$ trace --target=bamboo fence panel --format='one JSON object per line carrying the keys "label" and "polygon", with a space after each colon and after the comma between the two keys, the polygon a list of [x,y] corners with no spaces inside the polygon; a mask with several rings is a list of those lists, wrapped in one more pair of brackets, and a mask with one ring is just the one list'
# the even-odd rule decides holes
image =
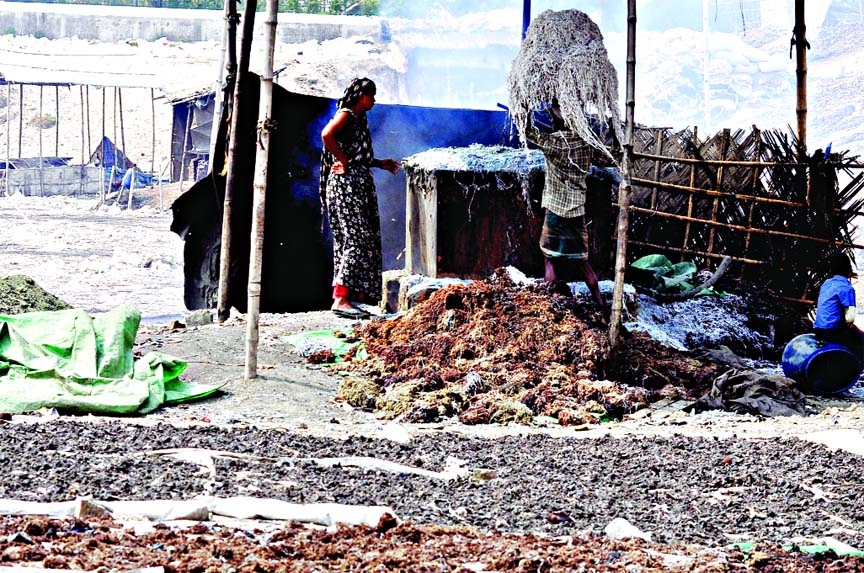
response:
{"label": "bamboo fence panel", "polygon": [[[629,258],[634,259],[647,254],[662,253],[674,260],[690,260],[704,267],[713,267],[726,255],[736,262],[726,275],[763,284],[787,299],[808,300],[814,293],[810,290],[825,277],[824,260],[829,250],[860,248],[855,243],[853,219],[862,211],[864,183],[861,165],[844,153],[832,154],[826,162],[818,151],[805,163],[799,163],[795,137],[779,131],[759,130],[755,126],[750,130],[725,130],[701,140],[697,128],[675,131],[668,128],[640,128],[634,135],[629,235],[633,247]],[[850,174],[852,181],[840,190],[837,175],[840,170]]]}

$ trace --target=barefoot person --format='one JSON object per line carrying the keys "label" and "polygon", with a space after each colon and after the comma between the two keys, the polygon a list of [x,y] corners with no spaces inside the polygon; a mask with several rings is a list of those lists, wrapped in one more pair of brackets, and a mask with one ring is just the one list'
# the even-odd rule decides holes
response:
{"label": "barefoot person", "polygon": [[347,318],[368,318],[368,313],[356,307],[357,302],[372,304],[379,302],[382,292],[382,254],[380,222],[376,191],[370,168],[375,167],[396,173],[401,165],[395,159],[375,159],[366,115],[375,103],[376,87],[374,82],[366,77],[353,80],[338,102],[338,111],[322,131],[323,146],[320,183],[321,198],[326,208],[332,231],[334,256],[333,297],[332,309],[335,314]]}
{"label": "barefoot person", "polygon": [[528,124],[525,136],[543,152],[546,162],[546,174],[542,200],[545,216],[540,242],[540,247],[545,259],[545,281],[550,282],[559,280],[569,282],[583,278],[595,302],[605,311],[605,304],[599,289],[597,277],[589,261],[588,233],[585,219],[586,177],[592,164],[600,166],[613,165],[608,157],[590,145],[575,132],[566,127],[557,105],[553,103],[550,113],[554,130],[550,133],[541,133],[531,120]]}

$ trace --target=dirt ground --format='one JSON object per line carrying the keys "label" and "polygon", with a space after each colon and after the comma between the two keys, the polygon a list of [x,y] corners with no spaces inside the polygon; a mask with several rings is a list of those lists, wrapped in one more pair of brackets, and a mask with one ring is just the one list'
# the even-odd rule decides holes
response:
{"label": "dirt ground", "polygon": [[[236,312],[226,324],[168,329],[171,320],[183,321],[188,312],[183,305],[182,241],[170,231],[170,210],[158,212],[158,189],[141,190],[141,207],[130,212],[115,206],[94,208],[96,201],[66,198],[0,197],[0,253],[5,273],[31,276],[39,286],[71,305],[94,313],[103,312],[123,303],[140,308],[143,318],[138,338],[139,350],[157,349],[189,361],[186,378],[206,382],[227,381],[224,394],[213,399],[156,412],[151,417],[171,422],[239,420],[258,425],[314,426],[315,431],[344,436],[347,424],[359,431],[373,433],[390,424],[333,399],[340,380],[323,367],[310,364],[285,342],[286,335],[330,328],[350,328],[354,323],[325,312],[261,316],[260,378],[253,382],[243,381],[245,322]],[[632,418],[584,431],[553,427],[542,430],[577,435],[628,432],[657,434],[664,425],[677,432],[725,435],[740,433],[764,436],[789,435],[841,427],[858,429],[864,426],[859,420],[859,401],[857,390],[838,399],[810,399],[820,415],[801,418],[758,421],[725,413],[685,414],[668,407],[649,415],[650,409]],[[436,426],[454,428],[459,432],[492,435],[537,431],[538,428],[497,426],[470,428],[447,419]],[[163,188],[163,205],[168,206],[179,189]]]}
{"label": "dirt ground", "polygon": [[[243,495],[303,503],[384,504],[406,522],[396,527],[329,529],[261,520],[225,523],[213,518],[200,524],[140,525],[133,529],[123,519],[7,517],[1,523],[0,553],[3,563],[91,571],[102,565],[117,571],[160,565],[163,571],[302,571],[315,570],[488,571],[562,571],[586,568],[598,571],[732,570],[807,571],[858,570],[858,559],[829,552],[814,556],[779,549],[782,544],[819,545],[827,538],[856,547],[863,544],[864,518],[857,509],[857,484],[864,447],[864,403],[854,395],[810,401],[817,415],[769,419],[715,411],[696,415],[683,412],[677,402],[660,402],[620,421],[566,428],[545,417],[532,424],[489,424],[466,426],[453,416],[434,423],[398,423],[354,409],[335,397],[342,378],[322,366],[310,364],[284,340],[292,334],[354,325],[327,312],[262,316],[258,379],[243,380],[245,321],[236,314],[223,325],[181,326],[188,314],[182,303],[182,241],[168,230],[171,219],[142,194],[143,206],[131,212],[118,208],[92,209],[94,202],[55,198],[0,198],[0,255],[10,273],[32,276],[41,287],[72,305],[97,313],[124,302],[139,306],[146,319],[139,330],[136,351],[160,350],[188,361],[187,380],[226,383],[221,393],[209,399],[161,409],[144,417],[53,416],[51,412],[15,417],[0,427],[11,439],[0,440],[0,460],[16,460],[18,469],[0,481],[0,498],[48,502],[91,496],[96,499],[191,499],[205,494]],[[322,467],[285,459],[365,456],[440,472],[452,458],[489,471],[490,482],[463,477],[453,482],[345,467]],[[166,464],[150,459],[147,449],[192,447],[265,457],[273,461],[216,460],[212,480],[193,462]],[[654,535],[651,542],[609,540],[603,529],[617,516]],[[764,543],[754,551],[740,552],[726,547],[743,539]],[[116,552],[118,545],[139,549]]]}

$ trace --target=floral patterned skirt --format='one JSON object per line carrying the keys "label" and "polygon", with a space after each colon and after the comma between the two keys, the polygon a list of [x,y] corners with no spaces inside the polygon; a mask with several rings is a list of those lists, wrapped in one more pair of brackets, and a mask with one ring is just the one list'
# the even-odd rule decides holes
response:
{"label": "floral patterned skirt", "polygon": [[327,210],[333,237],[334,263],[333,284],[348,287],[351,299],[377,304],[382,294],[382,256],[380,218],[374,181],[368,168],[353,167],[348,173],[341,175],[331,173],[327,181],[326,190]]}

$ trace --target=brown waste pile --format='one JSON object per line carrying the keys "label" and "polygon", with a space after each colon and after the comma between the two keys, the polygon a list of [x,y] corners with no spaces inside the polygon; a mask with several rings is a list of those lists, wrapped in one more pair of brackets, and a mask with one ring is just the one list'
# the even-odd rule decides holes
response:
{"label": "brown waste pile", "polygon": [[402,524],[391,528],[343,527],[332,530],[289,523],[275,530],[272,524],[262,524],[262,529],[243,530],[213,523],[201,523],[182,529],[156,524],[153,532],[137,534],[108,518],[87,520],[32,517],[0,517],[0,557],[4,566],[43,568],[33,570],[112,571],[151,570],[167,573],[217,573],[227,571],[239,573],[280,573],[318,571],[391,571],[410,572],[451,571],[465,573],[472,571],[542,572],[591,570],[600,573],[636,570],[643,572],[756,570],[782,572],[817,572],[864,571],[864,561],[855,557],[839,558],[831,552],[813,556],[787,552],[775,547],[761,547],[749,554],[737,550],[723,551],[695,546],[662,546],[638,540],[616,541],[595,537],[556,539],[533,535],[504,535],[463,528]]}
{"label": "brown waste pile", "polygon": [[640,336],[626,338],[610,353],[606,324],[595,305],[564,294],[560,287],[540,284],[517,288],[502,269],[486,280],[444,288],[402,316],[392,320],[371,322],[356,331],[368,354],[368,359],[346,362],[336,368],[350,374],[340,387],[339,396],[355,407],[383,412],[387,417],[416,422],[433,421],[442,416],[457,416],[462,423],[530,422],[535,415],[556,417],[561,424],[574,425],[594,422],[605,417],[619,419],[661,397],[691,397],[705,390],[721,369],[717,364],[698,361]]}
{"label": "brown waste pile", "polygon": [[12,315],[30,312],[61,310],[71,308],[68,304],[40,287],[32,278],[24,275],[13,275],[0,278],[0,315]]}

